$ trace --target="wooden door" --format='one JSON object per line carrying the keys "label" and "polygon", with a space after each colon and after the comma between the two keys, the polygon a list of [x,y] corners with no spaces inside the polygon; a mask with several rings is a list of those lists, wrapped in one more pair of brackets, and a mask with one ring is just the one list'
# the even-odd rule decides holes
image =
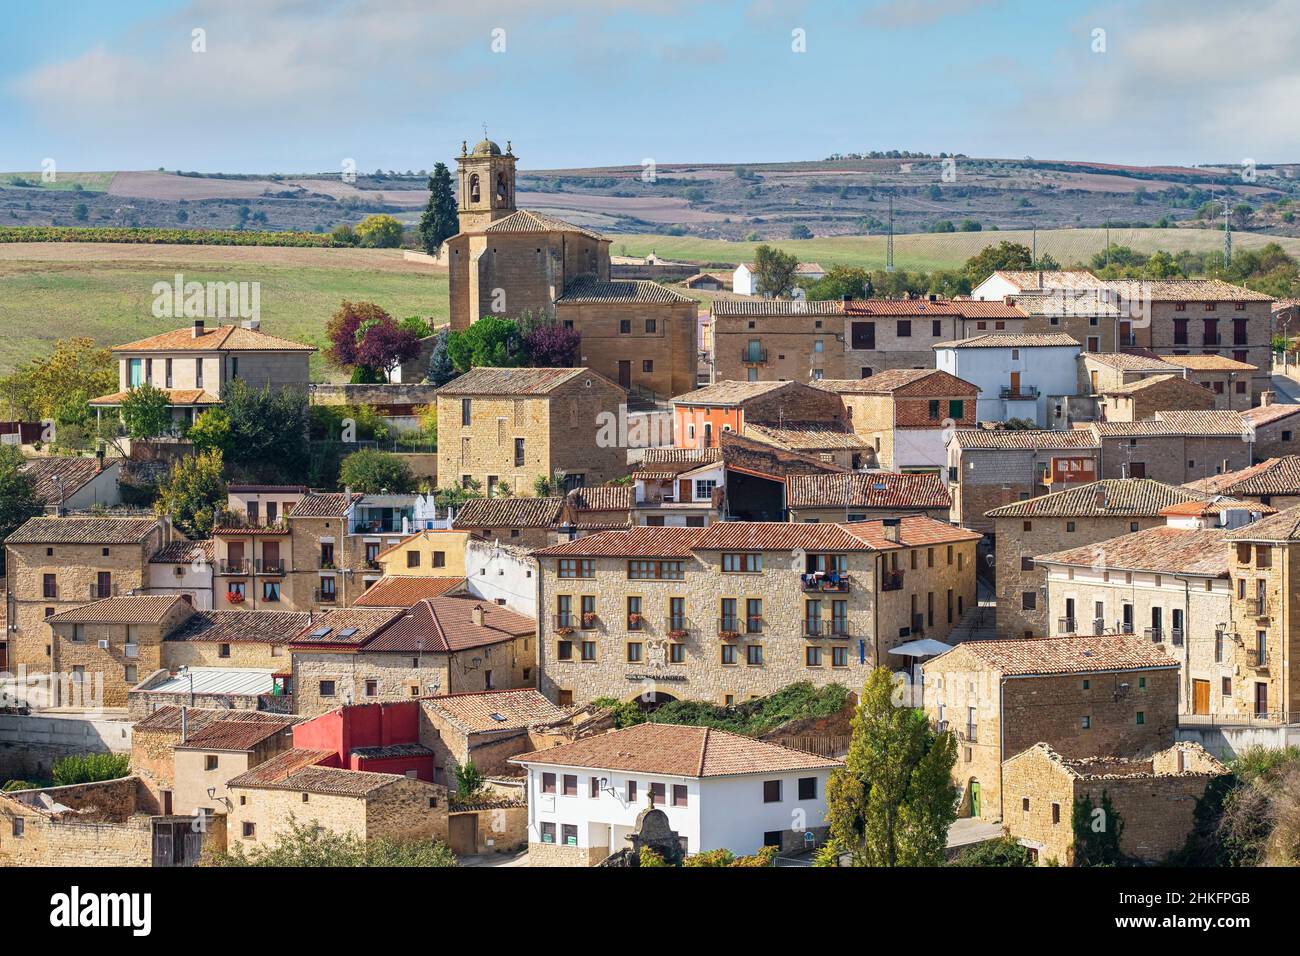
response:
{"label": "wooden door", "polygon": [[978,781],[972,781],[969,788],[970,796],[971,817],[979,817],[981,809],[981,802],[980,785]]}
{"label": "wooden door", "polygon": [[1193,713],[1197,715],[1209,714],[1210,702],[1210,682],[1207,680],[1193,679]]}
{"label": "wooden door", "polygon": [[477,851],[477,815],[474,813],[452,814],[449,819],[448,843],[453,852],[458,855],[474,855]]}
{"label": "wooden door", "polygon": [[618,384],[625,389],[629,389],[631,385],[631,364],[630,360],[620,360],[618,363]]}
{"label": "wooden door", "polygon": [[1013,397],[1019,395],[1020,391],[1021,375],[1019,372],[1010,372],[1010,391]]}

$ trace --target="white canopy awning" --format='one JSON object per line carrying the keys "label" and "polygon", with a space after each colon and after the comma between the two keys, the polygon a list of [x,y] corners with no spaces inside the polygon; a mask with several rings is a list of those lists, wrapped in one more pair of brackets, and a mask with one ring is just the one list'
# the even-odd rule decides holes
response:
{"label": "white canopy awning", "polygon": [[900,645],[889,650],[891,654],[913,657],[936,656],[951,650],[952,646],[933,639],[921,639]]}

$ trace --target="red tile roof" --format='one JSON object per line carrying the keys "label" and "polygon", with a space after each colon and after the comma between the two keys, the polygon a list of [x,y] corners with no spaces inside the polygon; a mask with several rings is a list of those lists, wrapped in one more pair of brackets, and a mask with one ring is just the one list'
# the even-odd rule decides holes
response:
{"label": "red tile roof", "polygon": [[1193,529],[1159,526],[1123,535],[1100,542],[1038,556],[1035,562],[1122,570],[1178,573],[1197,576],[1226,577],[1228,573],[1227,532],[1224,528]]}
{"label": "red tile roof", "polygon": [[1212,494],[1228,494],[1238,497],[1252,497],[1276,495],[1300,495],[1300,457],[1295,455],[1268,459],[1243,469],[1206,478],[1186,485],[1192,490]]}
{"label": "red tile roof", "polygon": [[113,352],[168,351],[316,351],[315,347],[269,335],[259,330],[244,328],[238,325],[224,325],[205,329],[196,337],[190,327],[174,330],[111,348]]}
{"label": "red tile roof", "polygon": [[189,733],[187,740],[176,745],[176,749],[193,750],[215,750],[248,751],[268,739],[286,733],[299,719],[286,716],[277,721],[254,721],[220,720],[209,723],[200,729]]}
{"label": "red tile roof", "polygon": [[[48,504],[58,504],[61,496],[65,500],[88,483],[100,473],[100,464],[95,457],[49,456],[27,460],[19,470],[33,479],[37,496]],[[61,482],[61,486],[55,481],[56,477]]]}
{"label": "red tile roof", "polygon": [[1005,640],[980,640],[963,642],[955,648],[930,660],[923,668],[928,672],[941,672],[947,669],[975,668],[982,665],[1005,676],[1025,676],[1107,672],[1146,669],[1178,669],[1181,663],[1166,654],[1163,646],[1133,635],[1079,635],[1061,638],[1025,638]]}
{"label": "red tile roof", "polygon": [[868,472],[842,475],[808,475],[787,477],[787,506],[792,509],[807,508],[829,508],[947,509],[951,504],[951,498],[943,478],[935,473]]}
{"label": "red tile roof", "polygon": [[466,578],[454,577],[410,576],[384,576],[377,581],[352,603],[355,607],[409,608],[421,600],[440,596],[464,588]]}
{"label": "red tile roof", "polygon": [[438,712],[465,733],[501,732],[518,730],[539,723],[547,723],[565,718],[569,711],[559,707],[532,687],[510,690],[436,696],[424,699],[423,706]]}
{"label": "red tile roof", "polygon": [[189,605],[178,595],[142,595],[111,596],[54,614],[45,619],[52,622],[67,623],[159,623],[179,604]]}
{"label": "red tile roof", "polygon": [[646,723],[513,758],[511,762],[523,765],[576,767],[696,778],[743,775],[801,770],[833,769],[844,765],[841,761],[707,727]]}

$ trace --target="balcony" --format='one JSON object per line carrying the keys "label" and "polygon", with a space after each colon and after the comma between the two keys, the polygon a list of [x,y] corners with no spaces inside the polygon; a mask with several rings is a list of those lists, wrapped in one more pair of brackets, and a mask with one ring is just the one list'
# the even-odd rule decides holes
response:
{"label": "balcony", "polygon": [[847,575],[839,572],[832,572],[826,575],[819,574],[801,574],[801,587],[804,592],[833,593],[848,593],[850,589],[850,580]]}
{"label": "balcony", "polygon": [[904,580],[904,572],[900,570],[898,571],[891,571],[882,573],[881,591],[896,591],[902,589]]}
{"label": "balcony", "polygon": [[803,628],[802,632],[805,637],[817,638],[826,637],[829,633],[829,629],[825,622],[820,619],[805,619],[803,623]]}
{"label": "balcony", "polygon": [[765,365],[768,361],[768,351],[765,349],[742,349],[741,363],[745,365]]}
{"label": "balcony", "polygon": [[579,622],[577,615],[569,613],[561,613],[553,615],[552,620],[553,627],[556,632],[563,634],[571,633],[576,630]]}
{"label": "balcony", "polygon": [[692,622],[687,617],[680,615],[671,615],[664,619],[664,628],[668,637],[675,640],[681,640],[685,638],[695,629]]}
{"label": "balcony", "polygon": [[719,636],[725,639],[733,639],[740,636],[742,630],[741,625],[741,619],[737,617],[722,616],[718,621],[718,628]]}
{"label": "balcony", "polygon": [[1146,638],[1154,643],[1161,643],[1164,639],[1164,629],[1160,627],[1145,628],[1143,633]]}
{"label": "balcony", "polygon": [[1170,631],[1170,638],[1173,646],[1182,646],[1184,642],[1184,630],[1180,628],[1172,628]]}
{"label": "balcony", "polygon": [[1122,634],[1134,634],[1134,626],[1132,622],[1118,621],[1116,624],[1116,632]]}
{"label": "balcony", "polygon": [[[112,584],[101,585],[96,583],[88,585],[88,596],[90,600],[100,600],[120,595],[119,589],[116,585]],[[51,595],[46,595],[46,597],[54,597]]]}
{"label": "balcony", "polygon": [[968,724],[965,728],[957,728],[954,732],[958,740],[969,743],[978,743],[978,734],[976,725],[972,724]]}
{"label": "balcony", "polygon": [[1247,599],[1245,602],[1248,616],[1259,618],[1265,618],[1269,617],[1269,602],[1265,599]]}
{"label": "balcony", "polygon": [[1266,670],[1268,667],[1268,657],[1266,649],[1250,648],[1245,651],[1247,666],[1259,670]]}
{"label": "balcony", "polygon": [[221,575],[246,575],[250,573],[250,562],[246,559],[220,559],[216,562],[217,566],[217,573]]}
{"label": "balcony", "polygon": [[332,556],[330,557],[320,556],[317,569],[327,571],[337,570],[337,565],[336,561]]}
{"label": "balcony", "polygon": [[1000,391],[1000,398],[1004,400],[1017,401],[1022,401],[1037,400],[1040,395],[1040,390],[1034,386],[1022,386],[1017,389],[1013,389],[1009,387],[1003,387]]}
{"label": "balcony", "polygon": [[284,561],[281,559],[258,559],[255,563],[255,573],[259,574],[276,575],[280,575],[284,574]]}
{"label": "balcony", "polygon": [[245,514],[236,512],[224,511],[217,514],[215,521],[214,534],[238,537],[250,534],[286,535],[290,532],[287,523],[282,517],[272,521],[265,518],[250,518]]}
{"label": "balcony", "polygon": [[1105,622],[1103,618],[1095,618],[1092,622],[1092,631],[1093,635],[1099,636],[1105,633]]}
{"label": "balcony", "polygon": [[1121,334],[1118,338],[1118,346],[1121,348],[1137,346],[1137,336],[1131,333],[1126,335]]}
{"label": "balcony", "polygon": [[594,612],[583,612],[579,618],[579,625],[582,630],[592,630],[598,628],[600,624],[600,617]]}
{"label": "balcony", "polygon": [[1077,631],[1077,619],[1073,617],[1063,617],[1058,619],[1058,634],[1075,634]]}
{"label": "balcony", "polygon": [[338,598],[336,589],[327,591],[317,588],[313,592],[313,603],[320,604],[332,604],[337,602]]}

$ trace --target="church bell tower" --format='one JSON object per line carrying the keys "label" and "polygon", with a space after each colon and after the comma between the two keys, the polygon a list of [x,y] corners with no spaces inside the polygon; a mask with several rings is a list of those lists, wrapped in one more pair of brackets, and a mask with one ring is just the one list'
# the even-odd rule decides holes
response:
{"label": "church bell tower", "polygon": [[489,224],[516,212],[516,158],[512,153],[509,141],[504,154],[497,144],[485,137],[470,151],[464,141],[458,158],[459,226],[461,233],[474,233],[483,231]]}

